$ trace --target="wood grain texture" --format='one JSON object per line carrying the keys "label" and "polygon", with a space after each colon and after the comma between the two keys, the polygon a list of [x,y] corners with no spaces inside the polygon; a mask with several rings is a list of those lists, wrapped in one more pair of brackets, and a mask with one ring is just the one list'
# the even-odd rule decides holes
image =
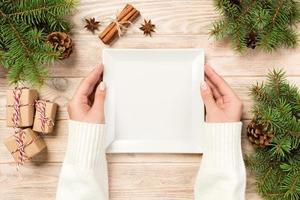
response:
{"label": "wood grain texture", "polygon": [[[149,163],[109,163],[110,200],[126,200],[130,199],[149,200],[193,200],[193,188],[196,175],[200,164],[199,162],[191,163],[174,163],[163,162],[155,164]],[[49,163],[31,164],[27,163],[22,169],[22,181],[17,174],[14,165],[8,164],[0,164],[0,188],[0,198],[4,200],[32,200],[34,196],[39,199],[48,200],[54,199],[61,163]],[[248,178],[247,199],[256,200],[260,200],[254,191],[255,187],[253,178],[248,173]]]}
{"label": "wood grain texture", "polygon": [[[78,85],[79,85],[83,78],[51,78],[47,80],[45,85],[40,91],[40,98],[49,100],[55,102],[59,105],[57,119],[60,120],[68,119],[67,108],[68,102],[72,97]],[[251,107],[253,103],[251,98],[249,94],[250,89],[252,85],[256,84],[256,82],[260,83],[268,79],[264,76],[255,76],[257,77],[249,76],[242,76],[238,77],[234,76],[225,76],[224,78],[242,100],[244,104],[243,117],[244,120],[251,119]],[[6,90],[10,88],[5,78],[0,78],[0,120],[6,119]],[[300,88],[300,77],[296,76],[291,76],[287,78],[291,83],[296,85]]]}
{"label": "wood grain texture", "polygon": [[[5,79],[7,72],[0,68],[0,189],[0,200],[30,200],[37,196],[39,200],[47,200],[54,199],[58,177],[68,138],[67,125],[68,116],[66,110],[67,103],[71,98],[82,78],[87,75],[94,66],[102,61],[102,49],[108,47],[102,44],[96,34],[92,34],[84,29],[84,18],[95,17],[100,21],[113,16],[123,8],[126,3],[131,3],[142,13],[142,17],[135,23],[135,27],[130,29],[126,36],[114,43],[111,48],[205,48],[206,54],[206,62],[213,66],[233,88],[244,102],[245,106],[243,116],[245,128],[251,117],[250,110],[252,103],[251,99],[248,95],[249,87],[257,81],[263,81],[269,69],[275,67],[285,68],[290,81],[300,87],[300,48],[292,50],[281,50],[272,54],[268,54],[257,51],[250,51],[242,55],[231,50],[228,42],[215,42],[208,34],[211,22],[219,18],[219,14],[215,10],[211,0],[135,0],[128,1],[122,0],[81,0],[76,12],[72,18],[74,25],[72,36],[76,46],[70,59],[57,62],[50,66],[50,76],[45,85],[40,91],[41,98],[51,100],[60,105],[54,134],[45,138],[48,148],[47,152],[35,158],[22,168],[23,180],[18,179],[11,157],[2,143],[3,139],[12,133],[12,129],[5,126],[5,109],[6,101],[5,92],[9,87]],[[201,155],[173,154],[114,154],[108,156],[111,200],[188,200],[193,199],[193,184],[201,159]],[[156,33],[152,38],[143,36],[137,28],[144,18],[151,19],[156,25]],[[246,195],[248,200],[261,200],[255,191],[255,181],[252,176],[248,174],[247,190]],[[253,150],[246,138],[243,130],[243,151],[246,155]]]}
{"label": "wood grain texture", "polygon": [[[68,138],[67,120],[58,120],[53,135],[46,135],[44,138],[47,145],[47,150],[41,154],[33,158],[33,163],[45,163],[43,162],[52,163],[58,163],[63,162],[65,152]],[[201,161],[199,154],[108,154],[108,162],[111,163],[160,163],[164,162],[171,163],[193,163]],[[10,154],[3,143],[0,143],[0,164],[10,163],[14,162]],[[13,129],[5,126],[5,121],[0,120],[0,141],[2,141],[12,133]],[[243,135],[243,149],[244,153],[250,153],[252,149],[246,137],[246,131],[245,129],[250,120],[245,120],[244,123],[242,137]]]}
{"label": "wood grain texture", "polygon": [[[111,48],[204,48],[206,55],[206,62],[213,66],[222,76],[235,76],[239,77],[244,76],[251,76],[255,77],[260,76],[264,76],[268,71],[271,68],[277,67],[284,68],[289,76],[299,76],[300,73],[297,67],[300,63],[300,49],[286,50],[280,50],[276,53],[268,54],[251,50],[243,55],[237,53],[230,49],[230,45],[224,42],[216,42],[207,36],[195,35],[159,35],[159,33],[151,38],[140,35],[129,35],[118,40]],[[50,69],[51,76],[56,77],[81,77],[87,75],[89,71],[93,69],[96,64],[101,62],[102,58],[102,49],[105,48],[98,39],[96,35],[76,35],[75,40],[75,48],[74,53],[69,60],[61,63],[55,63]]]}

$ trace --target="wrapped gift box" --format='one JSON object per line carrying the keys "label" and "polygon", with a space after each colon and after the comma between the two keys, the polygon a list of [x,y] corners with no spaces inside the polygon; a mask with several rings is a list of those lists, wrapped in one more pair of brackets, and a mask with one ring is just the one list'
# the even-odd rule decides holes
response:
{"label": "wrapped gift box", "polygon": [[[33,125],[34,109],[34,104],[38,97],[38,94],[36,90],[25,88],[21,88],[23,89],[8,90],[7,93],[7,107],[6,111],[7,119],[6,117],[7,125],[7,126],[12,127],[14,126],[13,118],[13,114],[14,114],[16,108],[19,109],[18,125],[15,127],[28,127]],[[19,101],[17,103],[15,98],[14,92],[15,90],[15,93],[21,92],[20,93]],[[16,107],[13,106],[16,105],[20,105]]]}
{"label": "wrapped gift box", "polygon": [[48,101],[41,100],[37,101],[35,106],[36,108],[35,118],[34,119],[33,130],[39,132],[46,133],[44,134],[50,133],[53,131],[55,119],[56,114],[58,106],[56,103],[49,102],[49,101]]}
{"label": "wrapped gift box", "polygon": [[24,133],[20,133],[25,135],[19,135],[22,139],[22,145],[21,145],[17,142],[17,138],[13,135],[9,137],[4,140],[4,143],[9,151],[12,155],[16,162],[20,163],[21,161],[22,163],[21,158],[20,148],[24,147],[25,157],[26,155],[25,160],[33,157],[41,152],[45,149],[46,149],[46,145],[42,137],[40,136],[30,128],[26,128],[28,129],[20,130]]}

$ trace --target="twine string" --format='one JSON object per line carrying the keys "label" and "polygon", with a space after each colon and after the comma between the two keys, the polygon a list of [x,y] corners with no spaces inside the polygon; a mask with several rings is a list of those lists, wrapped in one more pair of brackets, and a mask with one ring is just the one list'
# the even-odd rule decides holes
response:
{"label": "twine string", "polygon": [[21,106],[20,99],[22,92],[23,91],[19,88],[15,88],[13,91],[13,95],[14,101],[12,106],[13,108],[13,114],[12,116],[13,126],[15,129],[15,133],[18,132],[17,126],[18,127],[20,123],[20,108]]}
{"label": "twine string", "polygon": [[16,141],[17,145],[17,147],[13,152],[12,150],[11,154],[19,153],[18,159],[16,159],[17,165],[16,169],[17,169],[20,178],[22,178],[22,177],[19,170],[20,169],[20,165],[23,165],[26,160],[30,160],[31,158],[26,155],[25,148],[29,145],[33,143],[34,141],[39,139],[39,137],[35,138],[37,139],[32,139],[31,141],[26,144],[25,143],[26,139],[26,135],[25,131],[21,128],[19,128],[21,120],[21,113],[20,108],[23,106],[33,106],[33,104],[21,104],[21,100],[22,90],[25,89],[29,89],[26,87],[15,87],[13,91],[13,104],[11,105],[7,105],[7,107],[11,107],[13,108],[13,112],[12,117],[11,119],[13,123],[14,133],[14,137]]}
{"label": "twine string", "polygon": [[22,89],[25,89],[23,88],[16,88],[13,90],[13,94],[14,102],[12,106],[13,108],[13,114],[12,118],[14,130],[14,136],[16,140],[17,144],[17,150],[15,150],[19,152],[19,159],[17,162],[17,168],[18,172],[19,170],[20,165],[23,165],[25,161],[28,157],[26,156],[25,149],[24,140],[25,142],[25,135],[24,131],[20,128],[19,129],[20,121],[20,107],[22,106],[20,100],[22,93]]}
{"label": "twine string", "polygon": [[15,135],[15,138],[18,144],[18,148],[11,152],[12,155],[18,152],[19,152],[20,156],[21,155],[17,163],[17,170],[19,173],[19,177],[22,178],[22,177],[19,171],[20,167],[20,165],[22,165],[24,164],[26,160],[31,160],[31,157],[27,156],[25,152],[25,148],[30,145],[37,140],[39,140],[41,136],[42,135],[37,135],[39,136],[34,139],[32,139],[27,143],[25,145],[26,137],[26,132],[25,134],[24,130],[20,129],[20,133],[19,131],[18,136]]}
{"label": "twine string", "polygon": [[18,168],[20,164],[23,165],[24,163],[28,158],[25,152],[25,146],[24,142],[26,137],[25,132],[21,129],[19,129],[19,131],[15,133],[15,135],[14,136],[18,145],[17,149],[13,152],[12,153],[20,152],[19,153],[19,157]]}
{"label": "twine string", "polygon": [[46,103],[45,101],[37,100],[35,106],[36,104],[36,111],[39,115],[38,119],[40,120],[42,133],[46,132],[45,131],[45,126],[47,125],[49,127],[53,127],[54,125],[54,124],[53,120],[46,116]]}

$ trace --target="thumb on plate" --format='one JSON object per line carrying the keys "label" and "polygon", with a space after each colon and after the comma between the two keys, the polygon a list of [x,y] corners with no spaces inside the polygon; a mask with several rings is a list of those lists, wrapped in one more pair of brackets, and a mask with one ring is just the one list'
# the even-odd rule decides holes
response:
{"label": "thumb on plate", "polygon": [[205,106],[207,111],[209,112],[210,111],[216,108],[217,106],[214,98],[210,87],[209,86],[206,82],[202,82],[201,85],[201,95]]}
{"label": "thumb on plate", "polygon": [[100,111],[103,112],[104,110],[104,103],[106,92],[106,86],[104,82],[102,80],[99,85],[97,87],[95,94],[95,96],[93,105],[93,109],[96,109],[99,113]]}

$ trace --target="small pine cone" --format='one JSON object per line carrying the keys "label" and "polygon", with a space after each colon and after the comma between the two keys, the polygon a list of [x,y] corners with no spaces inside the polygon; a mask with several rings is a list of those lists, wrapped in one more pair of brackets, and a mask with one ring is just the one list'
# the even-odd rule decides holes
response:
{"label": "small pine cone", "polygon": [[240,5],[240,0],[230,0],[230,3],[238,6]]}
{"label": "small pine cone", "polygon": [[259,124],[258,125],[255,121],[251,121],[248,126],[247,129],[247,135],[250,142],[255,145],[259,147],[263,148],[270,144],[274,136],[271,132],[269,132],[265,131],[263,126]]}
{"label": "small pine cone", "polygon": [[56,50],[60,52],[60,57],[58,58],[62,60],[69,57],[73,50],[73,43],[71,38],[70,37],[70,36],[63,32],[52,32],[52,33],[48,35],[47,40],[48,43]]}
{"label": "small pine cone", "polygon": [[246,39],[246,43],[248,48],[255,49],[257,45],[258,39],[258,35],[256,33],[252,32],[251,32],[247,35]]}

